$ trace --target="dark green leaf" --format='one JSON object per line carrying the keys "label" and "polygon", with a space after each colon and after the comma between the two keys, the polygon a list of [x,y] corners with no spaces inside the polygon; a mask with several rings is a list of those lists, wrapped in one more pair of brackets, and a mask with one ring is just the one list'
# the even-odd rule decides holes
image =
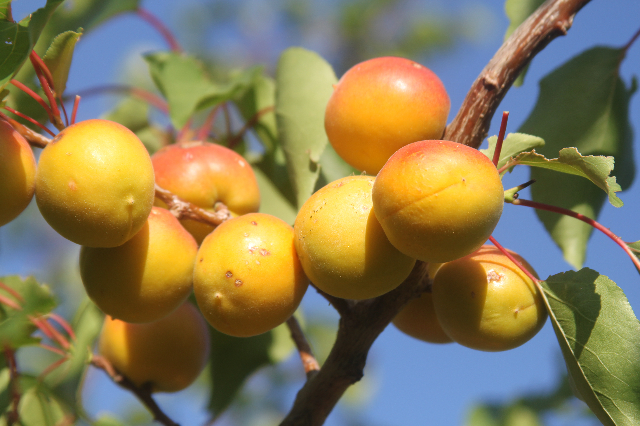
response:
{"label": "dark green leaf", "polygon": [[[506,40],[516,29],[522,23],[545,1],[543,0],[506,0],[505,5],[505,12],[510,21],[510,24],[506,31],[504,39]],[[524,78],[529,66],[528,64],[520,73],[514,84],[516,86],[520,86],[524,83]]]}
{"label": "dark green leaf", "polygon": [[592,270],[586,268],[576,272],[572,271],[551,276],[543,284],[545,300],[569,373],[575,384],[580,396],[604,425],[630,426],[640,424],[640,323],[634,314],[623,292],[614,282]]}
{"label": "dark green leaf", "polygon": [[290,224],[294,223],[296,216],[296,211],[292,205],[281,193],[273,183],[260,169],[256,168],[254,172],[256,176],[259,187],[261,199],[260,212],[270,214],[279,218]]}
{"label": "dark green leaf", "polygon": [[11,402],[10,379],[10,373],[9,369],[6,365],[5,361],[4,356],[0,356],[0,413],[5,413]]}
{"label": "dark green leaf", "polygon": [[[523,152],[531,150],[535,148],[543,146],[545,142],[542,138],[521,133],[509,133],[504,139],[497,168],[501,168],[512,158]],[[484,154],[485,154],[492,162],[497,142],[497,136],[488,137],[488,148],[479,150]]]}
{"label": "dark green leaf", "polygon": [[328,141],[324,128],[324,114],[326,105],[333,90],[332,86],[337,82],[335,75],[330,65],[316,53],[300,48],[289,48],[281,56],[277,66],[276,83],[276,116],[279,134],[287,162],[287,169],[293,186],[298,209],[313,192],[320,170],[319,161]]}
{"label": "dark green leaf", "polygon": [[81,28],[78,32],[71,31],[67,31],[55,37],[47,51],[43,59],[52,74],[55,91],[57,96],[62,97],[65,90],[71,64],[76,43],[78,42],[82,34]]}
{"label": "dark green leaf", "polygon": [[[546,141],[539,151],[548,158],[554,158],[563,147],[575,147],[584,155],[598,155],[613,156],[616,160],[614,173],[622,190],[630,186],[635,173],[632,151],[632,134],[628,119],[628,104],[635,87],[627,88],[618,75],[618,67],[624,55],[624,50],[598,47],[582,53],[547,75],[540,83],[540,95],[533,111],[519,131],[540,136]],[[596,219],[607,195],[593,189],[591,183],[585,180],[533,167],[531,177],[537,181],[532,190],[534,200],[570,209]],[[586,252],[586,244],[593,228],[581,222],[565,218],[553,213],[537,211],[538,216],[563,252],[566,260],[577,268],[583,264]]]}

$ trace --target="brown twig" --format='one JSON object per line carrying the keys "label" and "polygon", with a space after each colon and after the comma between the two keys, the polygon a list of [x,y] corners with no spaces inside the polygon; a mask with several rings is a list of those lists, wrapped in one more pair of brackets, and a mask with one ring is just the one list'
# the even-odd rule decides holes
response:
{"label": "brown twig", "polygon": [[136,386],[132,381],[117,371],[109,361],[100,355],[93,354],[91,360],[91,364],[96,367],[105,371],[114,382],[124,388],[132,392],[151,412],[155,420],[166,426],[179,426],[179,424],[170,419],[160,408],[153,398],[149,389]]}
{"label": "brown twig", "polygon": [[290,331],[291,336],[297,348],[306,374],[308,379],[312,378],[315,374],[319,371],[320,367],[312,352],[310,345],[306,339],[299,323],[295,317],[291,316],[286,322],[287,325]]}
{"label": "brown twig", "polygon": [[7,414],[7,425],[11,426],[15,423],[19,422],[19,405],[21,397],[21,394],[18,381],[19,377],[15,355],[15,350],[9,347],[5,347],[4,352],[5,358],[8,365],[10,376],[11,400],[11,407]]}
{"label": "brown twig", "polygon": [[328,301],[331,306],[333,306],[340,315],[343,316],[347,315],[350,311],[355,301],[339,298],[328,294],[318,288],[312,283],[310,285],[315,288],[318,293]]}
{"label": "brown twig", "polygon": [[474,82],[454,120],[447,127],[443,138],[478,148],[487,135],[494,114],[501,101],[522,70],[538,52],[558,36],[565,35],[571,26],[575,14],[591,0],[548,0],[523,22],[503,44]]}
{"label": "brown twig", "polygon": [[15,130],[25,138],[30,145],[39,148],[44,148],[47,144],[51,142],[51,139],[43,135],[38,133],[31,129],[23,125],[16,120],[12,119],[4,114],[0,112],[0,117],[5,120],[9,122]]}
{"label": "brown twig", "polygon": [[210,212],[180,198],[178,196],[156,184],[155,187],[155,196],[167,205],[170,212],[178,219],[188,219],[198,221],[215,227],[219,225],[223,222],[231,218],[231,214],[225,205],[221,203],[217,204],[215,212]]}

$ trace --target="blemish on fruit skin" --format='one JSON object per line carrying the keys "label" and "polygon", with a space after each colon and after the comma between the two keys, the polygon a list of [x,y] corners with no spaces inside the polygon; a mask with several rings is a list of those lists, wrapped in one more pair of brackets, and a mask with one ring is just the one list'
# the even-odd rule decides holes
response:
{"label": "blemish on fruit skin", "polygon": [[225,275],[227,278],[231,278],[233,275],[231,271],[227,271],[225,274]]}
{"label": "blemish on fruit skin", "polygon": [[189,161],[193,160],[193,154],[191,152],[187,152],[186,154],[185,152],[185,160]]}
{"label": "blemish on fruit skin", "polygon": [[72,153],[70,152],[66,152],[67,157],[68,156],[72,155]]}
{"label": "blemish on fruit skin", "polygon": [[251,221],[251,224],[255,226],[257,226],[258,225],[256,221]]}
{"label": "blemish on fruit skin", "polygon": [[267,250],[263,248],[262,247],[259,251],[262,256],[266,256],[270,255],[270,252]]}
{"label": "blemish on fruit skin", "polygon": [[242,286],[243,283],[242,280],[238,279],[236,279],[234,283],[235,286],[238,287]]}
{"label": "blemish on fruit skin", "polygon": [[68,184],[70,190],[75,191],[77,190],[77,186],[75,182],[76,181],[70,180]]}
{"label": "blemish on fruit skin", "polygon": [[200,258],[199,262],[201,262],[202,263],[204,259],[205,258]]}

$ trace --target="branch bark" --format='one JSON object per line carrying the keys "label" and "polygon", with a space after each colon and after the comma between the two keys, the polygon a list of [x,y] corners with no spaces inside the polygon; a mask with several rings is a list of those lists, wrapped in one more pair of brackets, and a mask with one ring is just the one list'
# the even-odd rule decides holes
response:
{"label": "branch bark", "polygon": [[558,36],[565,35],[571,26],[575,14],[591,0],[548,0],[523,22],[500,48],[474,82],[454,120],[447,127],[443,139],[454,141],[473,147],[477,149],[488,134],[492,118],[500,103],[522,70],[538,52]]}

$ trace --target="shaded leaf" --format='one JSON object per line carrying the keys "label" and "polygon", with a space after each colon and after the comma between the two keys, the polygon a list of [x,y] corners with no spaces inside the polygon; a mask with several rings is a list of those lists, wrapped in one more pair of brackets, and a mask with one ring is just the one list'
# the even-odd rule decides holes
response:
{"label": "shaded leaf", "polygon": [[9,369],[6,365],[5,361],[4,356],[0,356],[0,413],[5,413],[10,405],[11,401],[10,380],[10,373]]}
{"label": "shaded leaf", "polygon": [[67,31],[56,36],[44,56],[43,60],[51,72],[55,90],[57,96],[61,98],[65,90],[72,61],[75,46],[82,34],[82,28],[77,32],[71,31]]}
{"label": "shaded leaf", "polygon": [[341,158],[330,144],[328,144],[321,156],[320,161],[321,168],[320,169],[320,176],[316,184],[316,190],[319,189],[332,182],[343,177],[353,175],[358,175],[362,173],[348,164]]}
{"label": "shaded leaf", "polygon": [[631,426],[640,423],[640,324],[622,290],[611,280],[586,267],[578,272],[571,271],[552,276],[542,283],[545,302],[570,375],[581,397],[604,425]]}
{"label": "shaded leaf", "polygon": [[[516,156],[521,153],[544,145],[545,141],[541,138],[536,136],[520,133],[508,133],[504,140],[497,167],[499,169],[506,165],[509,159]],[[488,137],[488,148],[479,150],[484,154],[485,154],[492,162],[497,142],[497,136]]]}
{"label": "shaded leaf", "polygon": [[324,114],[326,105],[333,90],[332,85],[338,81],[330,65],[316,53],[296,47],[285,50],[278,62],[276,77],[276,117],[279,135],[286,159],[288,172],[295,194],[298,209],[313,192],[320,170],[319,161],[328,141],[324,128]]}
{"label": "shaded leaf", "polygon": [[[510,23],[505,34],[505,41],[530,15],[546,0],[506,0],[505,5],[505,11]],[[524,77],[530,65],[529,63],[525,68],[523,68],[518,77],[513,84],[516,86],[521,86],[524,81]]]}
{"label": "shaded leaf", "polygon": [[281,193],[271,180],[259,169],[255,167],[254,171],[258,183],[261,199],[260,208],[260,212],[270,214],[279,218],[292,225],[294,223],[297,213],[293,206]]}
{"label": "shaded leaf", "polygon": [[[268,107],[274,107],[275,103],[275,81],[262,73],[256,74],[256,76],[250,87],[233,101],[235,103],[245,121],[251,120],[254,117],[261,111],[265,111]],[[277,129],[275,111],[269,111],[260,115],[253,127],[254,131],[258,137],[267,153],[272,152],[278,143]]]}
{"label": "shaded leaf", "polygon": [[22,426],[57,426],[65,416],[65,408],[52,391],[43,384],[33,377],[21,375],[20,380],[20,387],[22,391],[19,407],[19,414]]}
{"label": "shaded leaf", "polygon": [[[554,158],[563,147],[575,147],[584,155],[600,155],[613,156],[616,160],[614,175],[623,190],[631,185],[635,172],[632,151],[633,136],[628,119],[629,100],[635,89],[635,83],[628,89],[618,75],[618,67],[625,54],[622,49],[595,47],[573,58],[542,79],[540,83],[540,93],[536,106],[519,131],[540,136],[545,140],[545,146],[538,150],[548,158]],[[538,182],[531,189],[534,201],[560,206],[596,219],[605,199],[605,194],[593,189],[590,182],[567,175],[561,175],[538,168],[532,168],[530,177]],[[537,210],[537,215],[562,251],[566,260],[575,267],[580,267],[584,261],[588,239],[592,231],[590,225],[553,213]]]}

